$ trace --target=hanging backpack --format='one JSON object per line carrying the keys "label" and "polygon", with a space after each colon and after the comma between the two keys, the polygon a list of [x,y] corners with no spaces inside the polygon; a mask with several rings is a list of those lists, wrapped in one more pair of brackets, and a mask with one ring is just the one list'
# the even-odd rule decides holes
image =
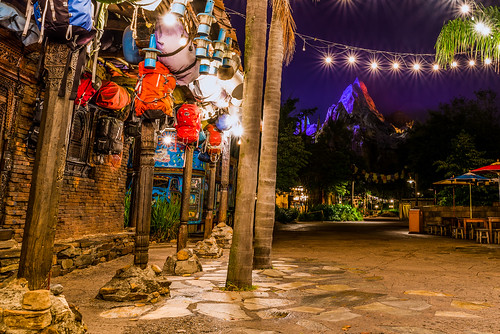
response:
{"label": "hanging backpack", "polygon": [[60,43],[70,43],[75,47],[85,45],[92,40],[96,32],[93,28],[92,5],[91,0],[75,0],[71,1],[63,0],[46,0],[41,2],[42,6],[41,38],[44,34],[49,40]]}
{"label": "hanging backpack", "polygon": [[210,124],[206,127],[207,139],[207,145],[206,149],[207,153],[211,154],[212,155],[217,155],[221,153],[222,151],[222,134],[214,125]]}
{"label": "hanging backpack", "polygon": [[97,125],[96,144],[96,149],[97,153],[104,154],[120,154],[123,149],[123,142],[122,138],[123,128],[124,122],[112,117],[102,117],[98,119]]}
{"label": "hanging backpack", "polygon": [[86,106],[89,100],[94,96],[101,85],[100,79],[93,84],[92,81],[92,74],[89,72],[85,72],[80,79],[80,83],[78,87],[77,94],[76,98],[74,102],[76,106]]}
{"label": "hanging backpack", "polygon": [[176,114],[177,122],[176,128],[177,132],[177,140],[182,143],[187,144],[192,143],[198,141],[199,137],[199,133],[201,126],[200,115],[200,111],[198,107],[194,104],[183,104],[179,109]]}
{"label": "hanging backpack", "polygon": [[171,75],[169,70],[164,65],[157,61],[155,68],[145,68],[143,60],[139,65],[139,79],[135,88],[136,95],[135,100],[135,108],[137,116],[142,116],[147,119],[159,119],[166,116],[164,115],[173,116],[173,106],[172,93],[175,88],[176,84],[175,78]]}
{"label": "hanging backpack", "polygon": [[96,105],[107,109],[116,111],[121,110],[128,106],[131,101],[130,96],[127,90],[114,82],[110,81],[105,81],[102,86],[97,93],[95,100]]}

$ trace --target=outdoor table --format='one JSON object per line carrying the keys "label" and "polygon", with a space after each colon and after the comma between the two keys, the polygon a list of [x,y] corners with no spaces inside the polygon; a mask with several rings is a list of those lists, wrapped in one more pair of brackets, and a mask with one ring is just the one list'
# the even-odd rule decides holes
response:
{"label": "outdoor table", "polygon": [[458,218],[458,223],[460,227],[461,224],[464,229],[464,235],[467,236],[467,227],[468,223],[470,225],[477,223],[481,223],[483,226],[483,227],[487,225],[488,223],[488,219],[482,218]]}
{"label": "outdoor table", "polygon": [[489,234],[491,242],[491,243],[495,242],[493,240],[493,225],[496,223],[500,223],[500,217],[488,217],[487,224],[488,226]]}

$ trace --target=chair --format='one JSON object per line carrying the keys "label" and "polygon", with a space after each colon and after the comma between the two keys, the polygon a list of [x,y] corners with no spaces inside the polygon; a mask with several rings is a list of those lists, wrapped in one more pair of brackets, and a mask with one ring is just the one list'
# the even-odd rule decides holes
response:
{"label": "chair", "polygon": [[492,239],[493,237],[492,243],[500,244],[500,229],[493,229],[492,232]]}
{"label": "chair", "polygon": [[452,226],[451,235],[454,238],[459,239],[457,238],[464,239],[464,231],[463,227]]}
{"label": "chair", "polygon": [[475,229],[476,233],[476,240],[477,242],[482,244],[484,239],[489,245],[490,241],[489,231],[488,229],[478,228],[479,229]]}

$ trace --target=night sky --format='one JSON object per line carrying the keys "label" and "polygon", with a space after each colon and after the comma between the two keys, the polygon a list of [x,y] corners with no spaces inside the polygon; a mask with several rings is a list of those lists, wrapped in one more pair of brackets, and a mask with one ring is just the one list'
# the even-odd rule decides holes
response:
{"label": "night sky", "polygon": [[[318,113],[323,121],[328,108],[338,101],[344,89],[358,77],[365,83],[380,112],[387,116],[396,111],[402,111],[417,119],[424,120],[427,109],[436,109],[440,103],[445,103],[458,96],[472,97],[475,90],[492,89],[500,95],[500,75],[492,70],[481,67],[469,68],[464,60],[458,70],[434,73],[428,68],[417,75],[413,74],[411,70],[405,70],[395,73],[385,70],[373,74],[369,69],[369,61],[374,56],[369,53],[358,53],[358,68],[347,67],[344,55],[333,55],[334,61],[331,67],[325,67],[322,55],[310,47],[306,47],[306,51],[302,51],[303,42],[298,38],[294,59],[290,65],[284,68],[282,98],[300,98],[299,109],[318,107]],[[434,53],[434,45],[443,23],[458,16],[459,0],[291,0],[292,7],[298,33],[330,41],[364,48],[388,51],[415,53]],[[232,24],[236,28],[240,47],[244,49],[244,19],[236,15],[231,15]],[[244,0],[225,1],[226,7],[244,13],[246,4]],[[500,0],[484,0],[484,5],[500,5]],[[382,64],[390,67],[390,62],[380,58]]]}

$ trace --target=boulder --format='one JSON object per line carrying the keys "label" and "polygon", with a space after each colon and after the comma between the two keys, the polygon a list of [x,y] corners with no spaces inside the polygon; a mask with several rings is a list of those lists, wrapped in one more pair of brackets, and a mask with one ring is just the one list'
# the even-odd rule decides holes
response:
{"label": "boulder", "polygon": [[22,302],[22,307],[24,310],[39,311],[47,310],[51,307],[50,294],[50,290],[32,290],[34,291],[29,291],[24,294]]}
{"label": "boulder", "polygon": [[118,270],[113,278],[100,289],[97,298],[112,301],[143,301],[145,302],[150,301],[156,298],[160,295],[165,296],[169,296],[169,290],[170,282],[158,276],[151,267],[148,267],[144,270],[138,267],[130,265]]}
{"label": "boulder", "polygon": [[216,241],[219,246],[225,249],[229,249],[231,246],[233,233],[233,229],[229,226],[224,223],[220,223],[212,230],[212,234],[209,236],[215,238]]}
{"label": "boulder", "polygon": [[[162,273],[168,275],[176,275],[180,276],[182,275],[191,274],[202,271],[202,267],[201,263],[196,255],[191,249],[184,249],[179,251],[176,255],[167,257],[163,268]],[[178,257],[179,252],[181,254],[181,258],[187,258],[183,255],[188,254],[187,259],[181,261]]]}
{"label": "boulder", "polygon": [[194,252],[198,257],[203,258],[212,258],[212,259],[221,257],[223,253],[223,248],[218,245],[216,240],[214,237],[210,237],[210,238],[197,242]]}

